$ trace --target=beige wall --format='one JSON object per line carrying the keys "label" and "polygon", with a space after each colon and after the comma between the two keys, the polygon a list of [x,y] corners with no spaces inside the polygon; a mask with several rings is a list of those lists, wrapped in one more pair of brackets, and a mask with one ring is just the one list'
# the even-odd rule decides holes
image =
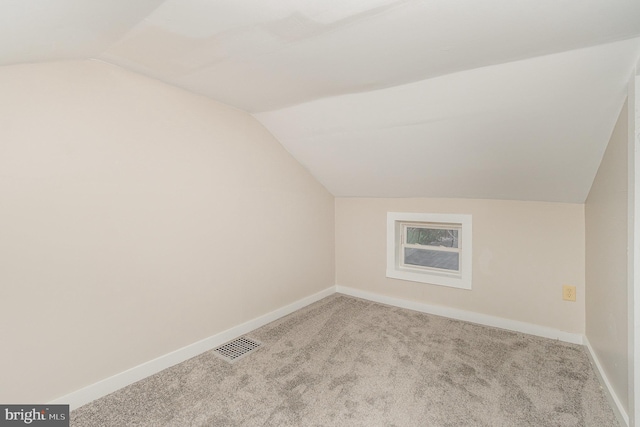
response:
{"label": "beige wall", "polygon": [[[572,333],[584,333],[584,209],[582,204],[568,204],[488,200],[438,199],[383,199],[337,198],[336,203],[336,268],[337,284],[384,295],[428,304],[439,305],[553,328]],[[386,278],[386,215],[388,211],[407,212],[471,214],[473,218],[473,290],[465,290]],[[571,284],[577,286],[577,302],[562,301],[562,284]]]}
{"label": "beige wall", "polygon": [[628,315],[627,249],[628,237],[628,181],[628,123],[626,102],[615,127],[585,205],[586,233],[586,335],[621,403],[628,411],[628,357],[627,353]]}
{"label": "beige wall", "polygon": [[86,61],[0,67],[0,367],[0,402],[46,402],[334,285],[334,198],[305,171],[255,119],[240,111],[126,71],[97,62]]}

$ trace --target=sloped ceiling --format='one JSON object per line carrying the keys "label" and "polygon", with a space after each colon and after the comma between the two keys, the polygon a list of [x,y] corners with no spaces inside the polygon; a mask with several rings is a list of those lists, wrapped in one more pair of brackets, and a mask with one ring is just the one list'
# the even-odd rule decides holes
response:
{"label": "sloped ceiling", "polygon": [[624,98],[623,90],[638,51],[638,39],[464,71],[387,89],[323,99],[255,116],[337,196],[400,197],[447,197],[584,202],[588,193]]}
{"label": "sloped ceiling", "polygon": [[556,0],[297,0],[0,0],[0,64],[68,59],[96,59],[122,66],[253,113],[303,165],[336,196],[407,197],[459,197],[584,202],[625,96],[625,86],[640,54],[640,7],[640,0],[588,0],[560,2]]}

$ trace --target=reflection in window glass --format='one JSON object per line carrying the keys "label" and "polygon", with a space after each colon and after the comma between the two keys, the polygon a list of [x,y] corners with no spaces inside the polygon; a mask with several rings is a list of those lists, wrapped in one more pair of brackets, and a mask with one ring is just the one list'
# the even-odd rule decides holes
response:
{"label": "reflection in window glass", "polygon": [[458,248],[458,230],[452,229],[437,229],[417,227],[407,227],[406,244],[413,244],[429,246],[441,246]]}
{"label": "reflection in window glass", "polygon": [[405,248],[404,253],[404,263],[406,264],[430,268],[442,269],[455,271],[459,271],[459,253],[455,252],[447,252],[409,248]]}

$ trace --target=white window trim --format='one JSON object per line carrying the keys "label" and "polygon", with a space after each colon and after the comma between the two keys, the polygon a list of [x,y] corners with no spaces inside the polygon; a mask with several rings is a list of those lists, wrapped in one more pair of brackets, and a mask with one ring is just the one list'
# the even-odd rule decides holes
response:
{"label": "white window trim", "polygon": [[[391,278],[471,290],[472,285],[472,215],[458,214],[401,213],[395,212],[388,212],[387,217],[387,267],[386,276]],[[408,268],[402,265],[401,255],[403,228],[402,223],[411,223],[457,224],[460,228],[460,238],[459,242],[460,256],[460,271],[450,272],[432,269]]]}

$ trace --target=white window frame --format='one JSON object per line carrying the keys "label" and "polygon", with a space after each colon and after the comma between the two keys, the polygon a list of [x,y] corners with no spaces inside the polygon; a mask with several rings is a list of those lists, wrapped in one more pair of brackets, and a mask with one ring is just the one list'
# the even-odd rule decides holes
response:
{"label": "white window frame", "polygon": [[[417,265],[405,263],[403,254],[405,249],[416,249],[436,251],[440,252],[461,253],[461,246],[462,228],[461,224],[433,222],[417,222],[401,221],[400,240],[398,251],[399,261],[399,267],[405,269],[416,270],[420,272],[424,271],[445,273],[451,275],[459,275],[461,267],[460,262],[458,270],[443,269],[435,267],[425,267]],[[458,246],[454,248],[452,247],[435,246],[415,244],[410,244],[406,242],[408,232],[407,228],[439,229],[454,230],[458,230]]]}
{"label": "white window frame", "polygon": [[[391,278],[471,290],[472,286],[472,215],[460,214],[401,213],[397,212],[387,212],[387,269],[386,276]],[[454,271],[443,269],[417,266],[404,263],[404,250],[408,247],[415,247],[421,249],[436,250],[446,252],[459,252],[459,271]],[[426,228],[458,229],[458,248],[449,248],[432,246],[410,245],[405,242],[406,228],[415,226]]]}

